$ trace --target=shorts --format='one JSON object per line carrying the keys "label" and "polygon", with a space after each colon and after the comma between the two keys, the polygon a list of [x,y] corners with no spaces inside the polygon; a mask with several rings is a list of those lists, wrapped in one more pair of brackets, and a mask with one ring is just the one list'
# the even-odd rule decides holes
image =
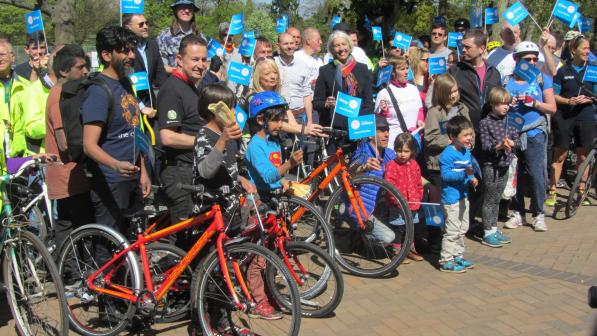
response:
{"label": "shorts", "polygon": [[593,148],[594,139],[597,135],[597,123],[594,121],[577,120],[576,118],[571,118],[565,119],[557,115],[552,119],[553,123],[554,139],[553,147],[555,148],[568,149],[573,138],[577,148],[582,148],[589,149]]}

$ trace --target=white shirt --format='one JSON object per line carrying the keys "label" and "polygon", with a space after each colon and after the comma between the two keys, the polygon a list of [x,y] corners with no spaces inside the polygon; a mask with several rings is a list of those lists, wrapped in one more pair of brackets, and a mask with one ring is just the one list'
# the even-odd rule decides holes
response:
{"label": "white shirt", "polygon": [[[495,49],[488,55],[487,62],[497,69],[500,73],[502,80],[507,76],[512,75],[514,70],[516,66],[513,55],[513,51],[507,50],[502,47]],[[539,59],[537,66],[540,70],[542,68],[545,62],[545,59],[542,53],[539,53],[538,59]]]}
{"label": "white shirt", "polygon": [[[419,112],[422,107],[422,103],[419,92],[416,86],[409,83],[403,88],[399,88],[391,84],[387,87],[392,90],[392,92],[399,106],[400,111],[406,124],[407,129],[412,129],[417,127],[417,120],[419,116]],[[382,114],[379,107],[382,100],[386,100],[388,107],[388,111],[386,117],[390,127],[389,141],[388,148],[394,148],[394,141],[397,135],[401,134],[402,131],[397,113],[393,105],[392,100],[386,88],[384,88],[378,93],[375,104],[375,114]]]}
{"label": "white shirt", "polygon": [[[365,64],[371,72],[373,69],[373,65],[372,63],[362,48],[355,46],[353,49],[351,54],[355,59],[358,62]],[[324,57],[324,61],[323,59],[324,64],[327,64],[333,61],[333,59],[332,55],[328,52]]]}
{"label": "white shirt", "polygon": [[304,108],[304,98],[312,95],[310,80],[311,73],[307,64],[302,60],[295,58],[289,63],[285,63],[280,56],[274,58],[280,71],[281,79],[281,94],[288,103],[290,109],[293,110]]}
{"label": "white shirt", "polygon": [[324,65],[323,59],[314,55],[308,55],[302,49],[295,52],[294,55],[295,59],[298,59],[305,62],[308,66],[311,74],[310,77],[310,82],[312,90],[314,90],[316,81],[318,77],[319,73],[319,68]]}

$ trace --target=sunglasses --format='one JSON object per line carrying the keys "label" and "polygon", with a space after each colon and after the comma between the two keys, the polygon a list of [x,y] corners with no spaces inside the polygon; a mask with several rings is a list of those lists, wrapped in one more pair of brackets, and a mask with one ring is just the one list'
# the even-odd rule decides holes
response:
{"label": "sunglasses", "polygon": [[144,22],[139,22],[138,25],[139,29],[140,28],[147,26],[148,28],[148,22],[146,21],[142,21]]}
{"label": "sunglasses", "polygon": [[428,62],[428,58],[421,58],[420,61],[423,62]]}
{"label": "sunglasses", "polygon": [[436,32],[432,32],[431,35],[434,36],[443,37],[444,35],[444,33]]}
{"label": "sunglasses", "polygon": [[528,62],[533,62],[537,63],[539,61],[538,57],[530,57],[526,58],[527,57],[523,58],[522,59]]}

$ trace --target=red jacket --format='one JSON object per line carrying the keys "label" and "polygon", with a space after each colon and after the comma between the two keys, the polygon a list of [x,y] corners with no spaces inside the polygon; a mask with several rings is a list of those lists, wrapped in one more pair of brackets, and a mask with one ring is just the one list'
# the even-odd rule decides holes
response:
{"label": "red jacket", "polygon": [[[394,160],[390,161],[385,167],[384,179],[388,181],[398,189],[408,202],[418,202],[416,203],[409,203],[410,210],[415,211],[419,210],[421,201],[423,197],[423,186],[421,180],[421,171],[417,162],[411,159],[403,165]],[[392,197],[389,197],[388,202],[398,207],[397,201]]]}

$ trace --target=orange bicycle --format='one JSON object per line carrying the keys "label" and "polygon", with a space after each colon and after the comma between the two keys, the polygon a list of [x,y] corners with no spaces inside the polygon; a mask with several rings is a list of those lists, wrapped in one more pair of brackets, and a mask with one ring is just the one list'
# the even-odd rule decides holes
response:
{"label": "orange bicycle", "polygon": [[[202,186],[180,185],[180,188],[193,192],[214,205],[202,206],[197,215],[161,230],[149,233],[154,227],[145,230],[139,221],[135,222],[136,241],[130,244],[125,237],[111,228],[98,224],[86,225],[76,230],[70,235],[61,252],[59,269],[63,276],[80,280],[74,296],[68,298],[69,318],[73,329],[80,334],[97,336],[119,334],[136,316],[153,323],[153,316],[165,314],[164,310],[171,306],[168,301],[168,292],[177,286],[185,286],[178,281],[185,274],[204,247],[209,244],[216,249],[207,255],[195,269],[190,288],[191,305],[194,309],[193,319],[199,322],[206,335],[226,333],[251,333],[257,335],[298,335],[301,311],[298,290],[294,280],[285,266],[275,254],[261,246],[230,238],[227,234],[228,226],[224,220],[221,204],[238,201],[237,197],[224,190],[212,194],[204,191]],[[251,314],[251,309],[256,306],[252,293],[253,288],[247,271],[254,258],[262,259],[275,280],[264,281],[266,292],[271,291],[267,284],[275,285],[277,293],[283,293],[284,302],[274,302],[285,312],[279,320],[263,320]],[[210,223],[187,253],[156,275],[151,251],[156,249],[150,244],[175,233]],[[148,218],[149,212],[141,212],[131,216],[135,218]],[[169,258],[179,257],[174,252]]]}

